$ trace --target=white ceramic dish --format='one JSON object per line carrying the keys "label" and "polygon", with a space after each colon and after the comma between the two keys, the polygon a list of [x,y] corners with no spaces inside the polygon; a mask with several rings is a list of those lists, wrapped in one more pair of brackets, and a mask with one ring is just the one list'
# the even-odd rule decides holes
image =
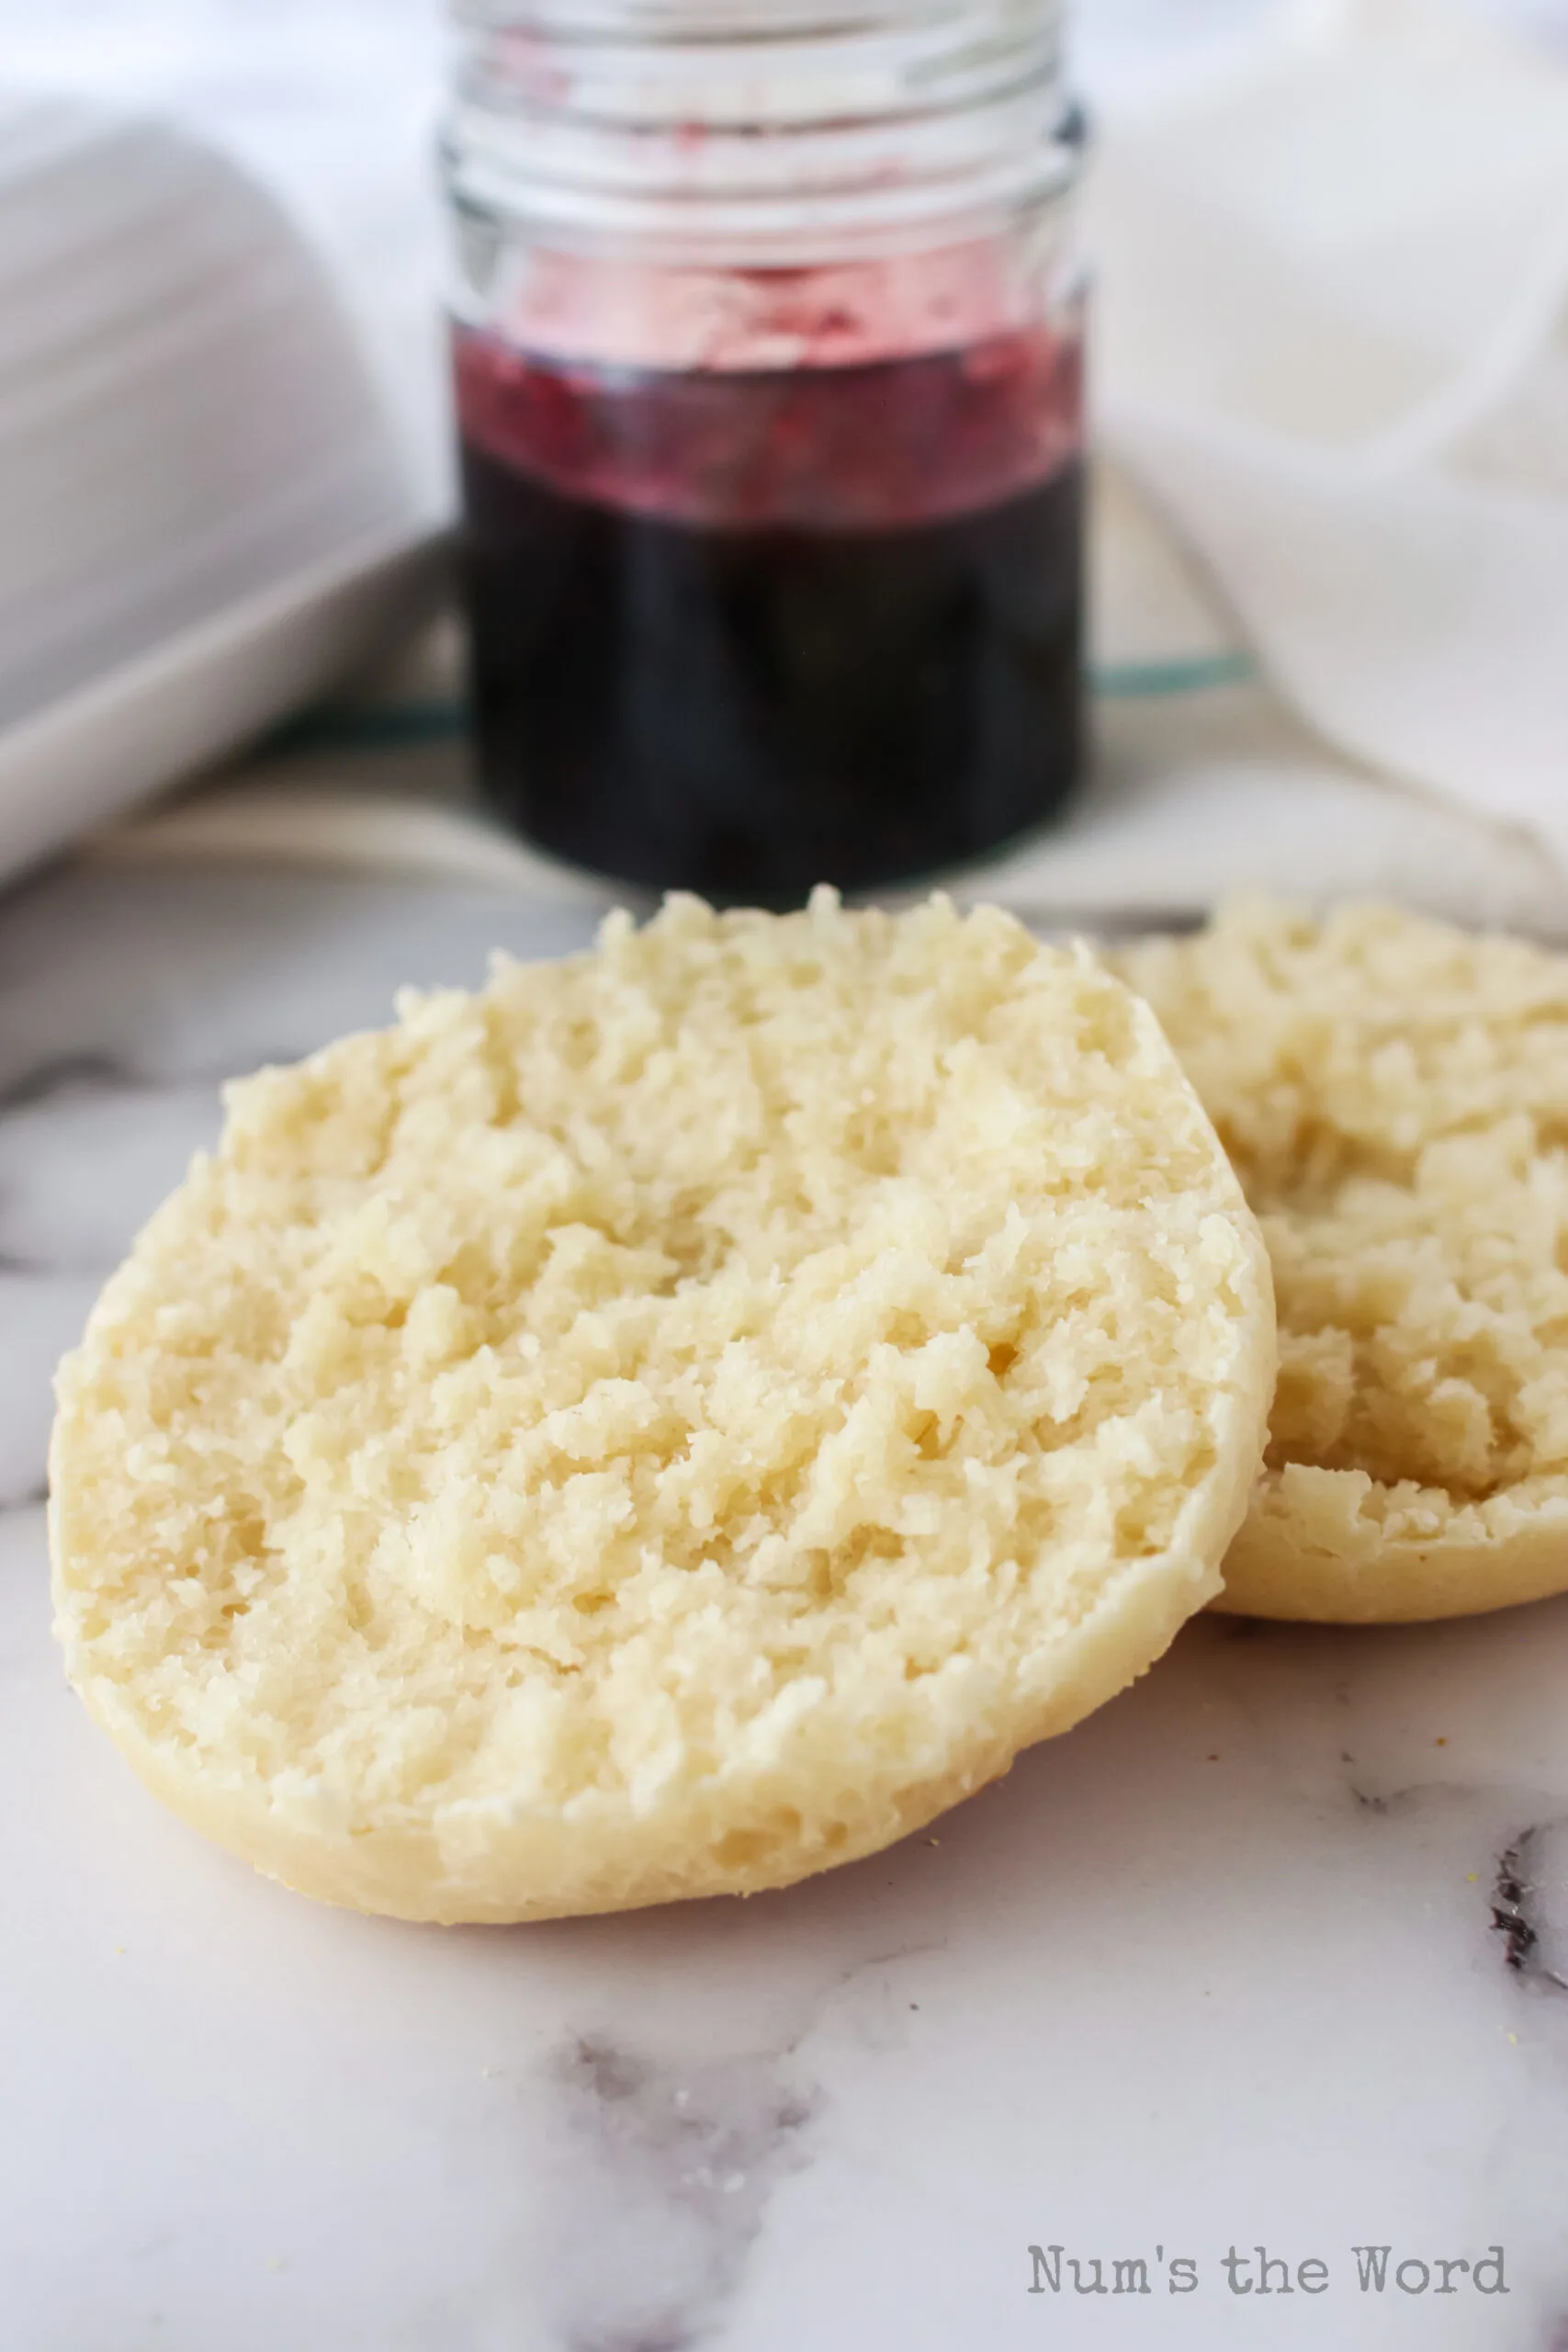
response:
{"label": "white ceramic dish", "polygon": [[210,761],[299,704],[414,614],[436,563],[441,518],[415,489],[381,389],[324,268],[285,213],[233,164],[175,128],[56,101],[0,99],[0,876],[23,866],[115,810]]}

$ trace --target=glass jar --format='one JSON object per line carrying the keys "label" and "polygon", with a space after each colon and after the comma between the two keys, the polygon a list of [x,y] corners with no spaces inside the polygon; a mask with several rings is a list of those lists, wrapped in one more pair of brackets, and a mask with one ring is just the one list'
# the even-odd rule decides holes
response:
{"label": "glass jar", "polygon": [[559,855],[630,882],[770,905],[795,903],[820,879],[859,888],[919,876],[989,850],[1057,811],[1077,779],[1081,745],[1083,280],[1071,227],[1079,141],[1059,77],[1056,0],[544,0],[459,4],[457,86],[445,148],[458,251],[454,326],[478,757],[485,794],[529,838]]}

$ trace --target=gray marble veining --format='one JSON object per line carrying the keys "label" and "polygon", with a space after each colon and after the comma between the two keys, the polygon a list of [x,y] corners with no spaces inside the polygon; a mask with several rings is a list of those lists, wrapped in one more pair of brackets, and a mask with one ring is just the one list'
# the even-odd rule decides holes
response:
{"label": "gray marble veining", "polygon": [[815,2092],[790,2080],[786,2061],[775,2054],[744,2055],[665,2067],[604,2037],[584,2034],[560,2051],[548,2076],[562,2157],[551,2177],[547,2315],[569,2352],[685,2352],[723,2324],[779,2175],[808,2160],[806,2135],[818,2103]]}

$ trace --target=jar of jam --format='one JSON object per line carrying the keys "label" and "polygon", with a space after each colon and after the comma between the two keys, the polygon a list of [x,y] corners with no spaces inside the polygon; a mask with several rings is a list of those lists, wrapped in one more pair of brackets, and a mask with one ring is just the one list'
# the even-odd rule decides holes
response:
{"label": "jar of jam", "polygon": [[484,794],[526,837],[558,855],[628,882],[768,905],[795,903],[821,879],[854,889],[916,876],[990,850],[1057,811],[1076,784],[1081,752],[1083,283],[1071,223],[1079,141],[1060,78],[1055,0],[457,0],[457,85],[445,146],[458,251],[454,329],[477,751]]}

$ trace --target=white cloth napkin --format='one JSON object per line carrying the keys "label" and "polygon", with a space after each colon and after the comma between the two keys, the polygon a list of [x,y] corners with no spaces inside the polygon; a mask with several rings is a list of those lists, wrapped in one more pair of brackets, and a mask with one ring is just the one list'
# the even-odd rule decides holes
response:
{"label": "white cloth napkin", "polygon": [[1146,102],[1107,123],[1090,201],[1100,285],[1098,368],[1102,439],[1205,568],[1277,686],[1324,738],[1378,768],[1532,833],[1568,861],[1568,67],[1432,0],[1347,0],[1303,8],[1214,84]]}

